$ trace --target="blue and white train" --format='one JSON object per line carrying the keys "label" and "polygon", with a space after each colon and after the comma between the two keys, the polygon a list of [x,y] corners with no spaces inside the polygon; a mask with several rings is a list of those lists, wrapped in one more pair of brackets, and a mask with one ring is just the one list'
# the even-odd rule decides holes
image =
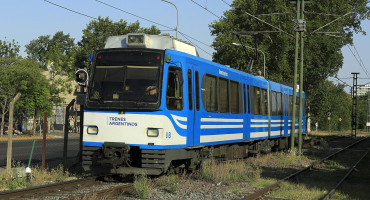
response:
{"label": "blue and white train", "polygon": [[[195,47],[171,37],[140,34],[130,34],[108,38],[105,48],[94,52],[87,87],[83,125],[83,169],[95,173],[125,174],[144,173],[151,175],[159,175],[182,165],[191,170],[207,159],[223,160],[247,157],[251,153],[287,148],[291,132],[293,88],[222,65],[198,57]],[[303,117],[303,129],[305,130],[305,117]],[[298,121],[295,128],[297,132]]]}

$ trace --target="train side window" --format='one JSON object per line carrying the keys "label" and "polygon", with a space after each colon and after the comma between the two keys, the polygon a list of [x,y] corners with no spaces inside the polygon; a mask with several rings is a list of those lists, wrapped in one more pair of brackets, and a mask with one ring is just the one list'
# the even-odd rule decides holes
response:
{"label": "train side window", "polygon": [[252,86],[247,85],[247,98],[248,104],[247,105],[248,109],[247,107],[247,111],[250,115],[251,111],[250,107],[251,109],[251,107],[250,103],[251,105],[251,97],[250,90],[252,89],[250,89]]}
{"label": "train side window", "polygon": [[227,79],[219,78],[219,93],[220,101],[219,99],[220,108],[220,112],[224,113],[228,113],[229,111],[229,92],[228,81]]}
{"label": "train side window", "polygon": [[282,93],[278,92],[277,95],[277,115],[279,116],[283,116],[283,108],[282,103],[283,105],[282,98]]}
{"label": "train side window", "polygon": [[288,110],[289,108],[288,112],[289,114],[287,115],[292,116],[293,114],[293,96],[291,95],[289,95],[289,106]]}
{"label": "train side window", "polygon": [[266,89],[262,89],[261,87],[261,94],[262,92],[261,101],[261,115],[267,115],[268,111],[268,102],[267,91]]}
{"label": "train side window", "polygon": [[192,110],[193,108],[192,89],[192,70],[190,69],[188,69],[188,96],[189,106],[189,110]]}
{"label": "train side window", "polygon": [[182,110],[183,108],[183,94],[182,87],[183,83],[182,72],[181,68],[172,66],[170,66],[168,70],[167,88],[166,95],[166,100],[167,108],[170,110]]}
{"label": "train side window", "polygon": [[253,107],[253,114],[258,115],[262,114],[261,113],[261,103],[262,105],[261,100],[261,92],[259,87],[255,87],[254,85],[253,90],[253,96],[252,100],[253,104],[252,103]]}
{"label": "train side window", "polygon": [[272,116],[276,116],[278,115],[278,111],[277,108],[278,110],[277,106],[278,108],[277,103],[277,92],[273,91],[271,91],[271,112]]}
{"label": "train side window", "polygon": [[300,116],[299,115],[299,96],[296,96],[296,117]]}
{"label": "train side window", "polygon": [[231,112],[234,113],[238,113],[240,112],[239,105],[239,94],[238,90],[239,86],[239,83],[234,81],[230,81],[230,93],[231,101],[230,102],[231,106]]}
{"label": "train side window", "polygon": [[200,99],[199,84],[199,72],[197,71],[195,71],[195,81],[196,97],[196,110],[199,111],[200,107]]}
{"label": "train side window", "polygon": [[202,99],[203,105],[206,111],[211,112],[216,112],[218,111],[217,92],[217,78],[214,76],[207,74],[202,78],[201,93],[202,91]]}
{"label": "train side window", "polygon": [[246,87],[244,83],[243,86],[243,109],[244,107],[243,112],[246,113],[246,104],[247,106],[246,100],[247,102],[246,95]]}

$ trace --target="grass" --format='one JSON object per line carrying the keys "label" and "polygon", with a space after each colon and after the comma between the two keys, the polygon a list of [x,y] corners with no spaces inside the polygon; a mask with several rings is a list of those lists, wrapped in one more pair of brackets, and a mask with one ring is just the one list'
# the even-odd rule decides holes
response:
{"label": "grass", "polygon": [[135,192],[139,199],[145,199],[149,197],[153,187],[150,181],[145,174],[140,174],[142,175],[137,175],[135,176],[134,187]]}
{"label": "grass", "polygon": [[245,161],[242,160],[238,161],[230,161],[216,164],[214,161],[204,163],[200,171],[199,178],[208,181],[216,183],[220,183],[228,185],[234,182],[249,181],[259,177],[261,173],[261,169],[255,165],[251,164],[247,165]]}
{"label": "grass", "polygon": [[[71,175],[68,171],[64,171],[62,164],[52,168],[42,169],[39,167],[32,168],[32,181],[28,181],[26,177],[12,177],[11,174],[0,174],[0,191],[20,189],[23,188],[35,186],[56,182],[60,182],[68,180],[76,179],[76,177],[71,176]],[[24,169],[27,168],[19,163],[13,163],[13,168],[17,167],[18,168]]]}

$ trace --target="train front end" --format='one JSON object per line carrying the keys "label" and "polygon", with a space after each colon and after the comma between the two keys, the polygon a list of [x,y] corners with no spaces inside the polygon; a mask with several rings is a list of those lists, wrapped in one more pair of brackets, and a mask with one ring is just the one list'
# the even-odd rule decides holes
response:
{"label": "train front end", "polygon": [[[176,129],[171,121],[171,116],[161,106],[161,101],[166,98],[163,89],[163,83],[165,49],[147,48],[145,42],[145,35],[137,34],[138,38],[134,38],[130,40],[130,36],[124,36],[118,40],[125,46],[115,46],[116,42],[112,43],[114,48],[107,48],[96,51],[93,56],[86,96],[84,115],[84,119],[82,163],[84,170],[96,174],[119,174],[124,175],[128,174],[143,173],[150,175],[158,175],[166,171],[170,164],[170,158],[167,150],[186,146],[186,137],[177,134]],[[128,45],[130,41],[134,47]],[[168,133],[172,133],[169,137]]]}

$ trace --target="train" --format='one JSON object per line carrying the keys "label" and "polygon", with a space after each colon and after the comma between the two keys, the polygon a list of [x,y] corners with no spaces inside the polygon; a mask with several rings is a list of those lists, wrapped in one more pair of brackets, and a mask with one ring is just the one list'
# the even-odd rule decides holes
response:
{"label": "train", "polygon": [[[83,98],[83,129],[82,166],[85,171],[95,174],[108,174],[127,175],[141,173],[149,175],[158,175],[182,169],[192,171],[206,161],[219,160],[241,159],[257,153],[288,148],[288,139],[291,135],[293,98],[300,96],[290,86],[278,83],[201,58],[193,45],[169,36],[151,35],[135,33],[125,35],[108,37],[104,49],[95,50],[91,57],[91,67],[89,71],[81,69],[76,72],[76,80],[87,88]],[[304,133],[306,117],[302,117]],[[295,131],[298,132],[298,117],[295,126]]]}

